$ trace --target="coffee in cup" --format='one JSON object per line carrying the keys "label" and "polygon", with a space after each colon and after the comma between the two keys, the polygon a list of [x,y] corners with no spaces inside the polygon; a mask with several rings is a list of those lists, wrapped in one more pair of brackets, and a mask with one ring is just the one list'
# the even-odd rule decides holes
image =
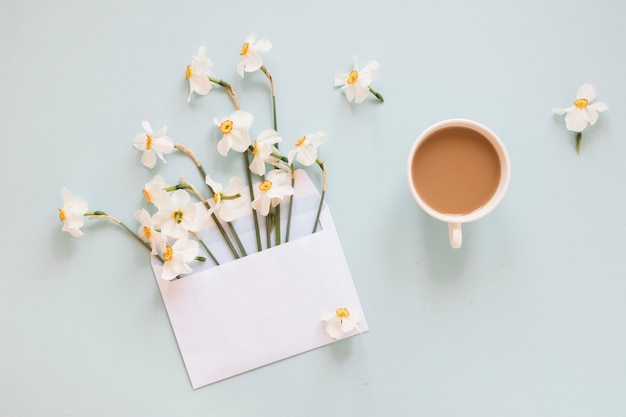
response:
{"label": "coffee in cup", "polygon": [[419,136],[413,145],[408,159],[407,172],[411,193],[417,202],[428,214],[437,219],[448,223],[451,247],[460,248],[462,241],[461,224],[479,219],[494,209],[501,200],[507,190],[510,178],[510,162],[506,150],[497,135],[486,127],[474,121],[462,119],[450,119],[432,125]]}

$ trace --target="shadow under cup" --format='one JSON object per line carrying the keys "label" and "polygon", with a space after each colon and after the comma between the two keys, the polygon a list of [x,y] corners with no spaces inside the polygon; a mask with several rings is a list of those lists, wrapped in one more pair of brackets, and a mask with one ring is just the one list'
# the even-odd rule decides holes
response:
{"label": "shadow under cup", "polygon": [[508,187],[510,176],[510,162],[506,150],[497,135],[480,123],[463,119],[451,119],[434,124],[424,131],[416,140],[409,155],[407,170],[408,180],[411,192],[417,202],[424,211],[434,218],[448,223],[451,247],[458,248],[462,244],[461,224],[479,219],[493,210],[502,199]]}

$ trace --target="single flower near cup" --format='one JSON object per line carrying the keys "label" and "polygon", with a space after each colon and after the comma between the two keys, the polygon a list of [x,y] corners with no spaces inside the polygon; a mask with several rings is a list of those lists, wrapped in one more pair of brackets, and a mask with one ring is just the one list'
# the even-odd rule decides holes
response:
{"label": "single flower near cup", "polygon": [[407,174],[410,191],[418,204],[425,212],[436,219],[448,223],[450,243],[453,248],[460,248],[462,244],[462,235],[461,224],[476,220],[488,214],[499,204],[507,190],[510,179],[510,161],[504,145],[495,133],[480,123],[465,119],[449,119],[434,124],[421,133],[414,143],[409,154],[407,166]]}

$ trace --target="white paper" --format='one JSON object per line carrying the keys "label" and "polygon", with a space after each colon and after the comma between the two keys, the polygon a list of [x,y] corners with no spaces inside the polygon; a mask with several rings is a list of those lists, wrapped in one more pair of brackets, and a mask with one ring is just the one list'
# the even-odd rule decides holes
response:
{"label": "white paper", "polygon": [[[159,278],[162,268],[158,260],[153,263],[154,272],[193,388],[198,388],[336,341],[326,333],[323,317],[342,307],[363,311],[328,206],[321,211],[319,232],[310,235],[319,202],[319,194],[307,174],[302,171],[297,174],[291,237],[289,242],[256,253],[256,240],[251,216],[233,221],[249,255],[213,267],[208,259],[204,268],[177,280],[166,281]],[[227,247],[213,251],[213,242],[205,238],[216,233],[214,224],[200,234],[218,259],[231,256]],[[362,332],[369,330],[364,315],[359,327]],[[286,220],[287,207],[283,205],[281,215]],[[281,221],[281,227],[284,233],[287,221]],[[217,234],[216,242],[220,243],[224,240]],[[360,333],[356,330],[345,336],[351,336]]]}

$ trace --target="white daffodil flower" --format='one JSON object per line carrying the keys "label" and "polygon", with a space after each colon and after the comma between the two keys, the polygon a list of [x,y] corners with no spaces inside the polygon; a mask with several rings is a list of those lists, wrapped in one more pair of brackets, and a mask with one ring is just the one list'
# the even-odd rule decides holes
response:
{"label": "white daffodil flower", "polygon": [[259,184],[259,192],[257,196],[251,204],[252,208],[265,217],[269,212],[270,206],[274,207],[280,203],[285,197],[294,194],[294,190],[291,184],[291,177],[289,172],[282,170],[271,170],[267,175],[265,180]]}
{"label": "white daffodil flower", "polygon": [[63,223],[62,231],[67,232],[75,237],[79,237],[83,236],[83,232],[79,229],[84,225],[84,216],[88,209],[88,204],[84,198],[76,196],[74,196],[64,187],[61,191],[61,195],[63,199],[63,208],[59,209],[59,218]]}
{"label": "white daffodil flower", "polygon": [[188,102],[189,102],[194,91],[195,92],[200,95],[205,95],[209,93],[213,86],[209,78],[212,74],[212,62],[208,59],[206,47],[202,46],[199,49],[198,54],[194,56],[191,65],[188,65],[186,71],[186,78],[189,82],[189,89]]}
{"label": "white daffodil flower", "polygon": [[350,310],[346,308],[342,307],[336,310],[335,313],[328,315],[322,319],[327,323],[326,327],[326,331],[333,339],[342,339],[346,334],[351,332],[356,329],[357,331],[361,332],[358,324],[362,319],[360,311],[354,309]]}
{"label": "white daffodil flower", "polygon": [[250,171],[261,176],[265,175],[265,162],[269,160],[272,154],[276,149],[275,144],[281,142],[282,139],[274,129],[267,129],[262,131],[258,137],[253,143],[253,151],[252,149],[253,158],[249,167]]}
{"label": "white daffodil flower", "polygon": [[166,248],[167,238],[161,233],[155,229],[154,221],[146,209],[135,210],[135,219],[140,222],[140,225],[137,233],[139,237],[150,244],[151,248],[151,254],[154,255],[158,254],[158,251],[164,252]]}
{"label": "white daffodil flower", "polygon": [[318,132],[316,133],[303,136],[295,143],[295,148],[288,152],[288,161],[289,165],[293,164],[294,160],[305,166],[309,166],[316,162],[317,158],[317,148],[328,139],[328,135],[323,132]]}
{"label": "white daffodil flower", "polygon": [[572,106],[562,109],[554,109],[553,112],[560,115],[565,114],[566,129],[576,132],[581,132],[589,125],[594,125],[598,119],[598,113],[607,110],[608,106],[602,102],[593,102],[596,97],[596,90],[591,84],[585,83],[578,88],[576,94],[576,99]]}
{"label": "white daffodil flower", "polygon": [[163,200],[169,200],[169,194],[164,189],[168,186],[164,179],[159,175],[155,175],[151,181],[145,184],[144,189],[142,189],[142,193],[144,196],[147,204],[154,204],[158,209],[159,205],[159,202]]}
{"label": "white daffodil flower", "polygon": [[154,134],[150,124],[147,120],[140,123],[146,132],[137,134],[133,140],[133,146],[138,150],[143,152],[141,160],[142,164],[148,168],[153,168],[156,163],[156,158],[155,153],[165,164],[166,162],[162,154],[167,154],[173,151],[174,147],[174,143],[170,138],[166,136],[166,128],[164,127]]}
{"label": "white daffodil flower", "polygon": [[214,117],[214,122],[220,129],[223,136],[217,145],[218,151],[222,156],[226,156],[231,148],[237,152],[245,152],[250,145],[250,137],[249,130],[253,121],[253,114],[241,110],[237,110],[230,115],[219,120]]}
{"label": "white daffodil flower", "polygon": [[354,66],[352,71],[348,73],[340,72],[335,75],[334,80],[335,87],[341,86],[341,90],[344,91],[348,102],[352,102],[353,100],[358,104],[365,100],[370,92],[370,84],[380,68],[380,64],[375,60],[368,61],[366,65],[359,72],[357,58],[355,55],[354,60]]}
{"label": "white daffodil flower", "polygon": [[186,235],[176,240],[177,241],[171,246],[166,246],[165,250],[163,253],[163,269],[160,277],[165,280],[171,280],[181,274],[190,273],[194,270],[188,265],[186,265],[195,259],[199,252],[199,244],[194,240],[189,240]]}
{"label": "white daffodil flower", "polygon": [[255,43],[255,36],[251,34],[245,38],[245,42],[240,51],[242,59],[237,65],[237,71],[240,76],[244,78],[244,72],[253,72],[259,69],[264,64],[260,54],[269,51],[272,45],[267,39],[261,39]]}
{"label": "white daffodil flower", "polygon": [[174,239],[180,238],[187,235],[188,231],[195,231],[198,224],[197,218],[198,214],[196,205],[191,200],[187,191],[183,190],[177,190],[170,194],[168,200],[164,199],[159,202],[159,209],[153,218],[155,227],[168,237]]}
{"label": "white daffodil flower", "polygon": [[238,177],[232,177],[229,182],[228,186],[224,189],[221,183],[218,183],[212,180],[208,174],[206,177],[206,184],[210,186],[214,193],[213,198],[214,204],[208,212],[208,216],[215,212],[220,219],[226,222],[232,222],[237,216],[237,209],[243,205],[246,201],[240,196],[245,185],[243,181]]}

